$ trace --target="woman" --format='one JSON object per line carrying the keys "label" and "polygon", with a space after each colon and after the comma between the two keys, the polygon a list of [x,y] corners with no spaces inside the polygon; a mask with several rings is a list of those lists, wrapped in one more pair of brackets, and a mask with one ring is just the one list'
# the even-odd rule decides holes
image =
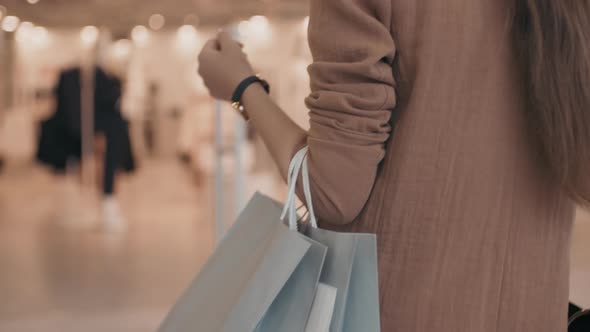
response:
{"label": "woman", "polygon": [[[294,124],[267,95],[261,84],[250,84],[240,100],[285,176],[291,156],[302,146],[309,145],[309,163],[315,209],[325,228],[348,231],[377,233],[378,239],[382,331],[536,331],[564,331],[566,326],[570,237],[575,202],[590,202],[590,174],[584,171],[590,160],[590,88],[590,4],[585,1],[474,1],[312,0],[309,37],[314,62],[309,68],[312,91],[306,102],[310,110],[310,132],[305,132]],[[223,33],[206,44],[200,56],[200,72],[213,97],[229,100],[239,83],[253,72],[239,44]]]}

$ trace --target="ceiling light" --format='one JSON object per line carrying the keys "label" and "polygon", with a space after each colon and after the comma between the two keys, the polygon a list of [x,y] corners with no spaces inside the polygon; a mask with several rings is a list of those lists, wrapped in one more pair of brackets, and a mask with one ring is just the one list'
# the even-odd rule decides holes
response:
{"label": "ceiling light", "polygon": [[183,25],[178,29],[177,34],[177,44],[180,50],[188,52],[193,52],[198,47],[199,39],[198,33],[196,29],[193,25]]}
{"label": "ceiling light", "polygon": [[19,18],[15,16],[6,16],[2,21],[2,29],[7,32],[14,32],[17,28],[20,22]]}
{"label": "ceiling light", "polygon": [[15,37],[17,41],[21,43],[25,43],[29,42],[29,40],[32,34],[32,32],[34,25],[30,22],[23,22],[18,26]]}
{"label": "ceiling light", "polygon": [[18,27],[16,31],[15,37],[18,42],[22,44],[26,44],[30,42],[31,37],[33,28],[33,23],[29,22],[22,22]]}
{"label": "ceiling light", "polygon": [[33,28],[34,26],[31,22],[25,21],[20,24],[18,29],[21,30],[21,29],[25,30]]}
{"label": "ceiling light", "polygon": [[35,4],[39,2],[39,0],[28,0],[26,1],[30,4]]}
{"label": "ceiling light", "polygon": [[19,26],[16,32],[15,36],[15,40],[23,47],[29,48],[34,47],[42,47],[46,46],[49,42],[49,37],[47,29],[43,27],[36,27],[30,22],[22,22]]}
{"label": "ceiling light", "polygon": [[182,25],[178,30],[178,36],[182,38],[191,38],[196,36],[197,35],[197,31],[195,27],[191,25]]}
{"label": "ceiling light", "polygon": [[259,15],[257,15],[250,18],[250,21],[252,25],[256,26],[256,28],[260,29],[264,29],[268,28],[269,24],[267,17]]}
{"label": "ceiling light", "polygon": [[163,15],[159,14],[153,14],[149,19],[149,26],[154,30],[158,30],[162,29],[165,24],[165,19]]}
{"label": "ceiling light", "polygon": [[238,31],[241,37],[245,38],[245,44],[254,43],[261,47],[271,41],[272,35],[272,29],[268,20],[267,17],[258,15],[252,17],[247,21],[243,21],[238,24]]}
{"label": "ceiling light", "polygon": [[132,48],[132,44],[130,40],[126,39],[122,39],[115,42],[115,43],[112,50],[115,57],[119,59],[124,59],[128,57],[131,52]]}
{"label": "ceiling light", "polygon": [[132,29],[131,34],[132,40],[138,45],[146,45],[149,40],[150,35],[148,30],[145,26],[139,25]]}
{"label": "ceiling light", "polygon": [[94,26],[86,26],[81,30],[80,35],[81,40],[84,45],[89,46],[93,44],[98,40],[99,32],[98,28]]}
{"label": "ceiling light", "polygon": [[47,29],[43,27],[38,26],[33,29],[32,34],[32,41],[38,46],[43,46],[49,43],[49,35]]}

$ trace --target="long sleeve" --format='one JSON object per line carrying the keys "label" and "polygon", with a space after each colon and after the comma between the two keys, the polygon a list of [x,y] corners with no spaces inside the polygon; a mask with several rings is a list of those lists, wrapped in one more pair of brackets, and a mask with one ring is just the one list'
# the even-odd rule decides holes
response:
{"label": "long sleeve", "polygon": [[[309,30],[309,42],[314,62],[308,69],[311,82],[311,93],[305,101],[310,111],[310,129],[307,140],[309,148],[308,163],[315,214],[324,222],[339,224],[352,222],[366,204],[374,184],[378,167],[385,154],[384,146],[389,137],[391,129],[389,121],[396,102],[391,64],[395,54],[395,46],[390,31],[391,7],[390,0],[312,0]],[[297,193],[302,197],[301,184],[299,180]]]}

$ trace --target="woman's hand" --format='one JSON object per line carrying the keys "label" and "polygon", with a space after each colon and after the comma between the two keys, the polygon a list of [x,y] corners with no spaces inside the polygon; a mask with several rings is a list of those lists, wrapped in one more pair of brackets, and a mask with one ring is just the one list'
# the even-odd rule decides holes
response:
{"label": "woman's hand", "polygon": [[203,79],[211,95],[215,98],[229,101],[235,89],[242,80],[249,76],[254,75],[254,72],[248,60],[246,55],[242,50],[242,45],[236,41],[226,32],[223,31],[218,34],[216,38],[209,40],[204,46],[198,57],[199,65],[198,73]]}

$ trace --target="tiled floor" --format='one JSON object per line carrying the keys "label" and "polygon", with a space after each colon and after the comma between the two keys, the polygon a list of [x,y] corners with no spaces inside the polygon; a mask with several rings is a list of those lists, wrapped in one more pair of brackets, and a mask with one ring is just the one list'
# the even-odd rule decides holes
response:
{"label": "tiled floor", "polygon": [[[214,246],[214,227],[212,219],[211,190],[209,185],[196,186],[192,177],[173,161],[146,163],[136,175],[125,180],[121,189],[122,205],[130,222],[130,230],[124,235],[107,234],[92,228],[64,226],[57,223],[61,203],[59,187],[61,182],[39,169],[31,167],[11,168],[0,177],[0,332],[122,331],[141,332],[154,331],[170,306],[190,281]],[[574,239],[572,262],[572,299],[585,306],[590,306],[590,219],[588,214],[579,214]],[[260,177],[254,180],[272,189],[274,181]]]}
{"label": "tiled floor", "polygon": [[171,304],[194,275],[213,247],[213,227],[207,195],[194,186],[190,177],[172,162],[144,167],[135,177],[128,179],[122,189],[122,204],[131,227],[125,235],[107,234],[93,228],[59,225],[57,218],[61,204],[59,186],[54,179],[38,169],[14,171],[0,178],[0,292],[2,299],[0,306],[0,332],[35,331],[153,331]]}

